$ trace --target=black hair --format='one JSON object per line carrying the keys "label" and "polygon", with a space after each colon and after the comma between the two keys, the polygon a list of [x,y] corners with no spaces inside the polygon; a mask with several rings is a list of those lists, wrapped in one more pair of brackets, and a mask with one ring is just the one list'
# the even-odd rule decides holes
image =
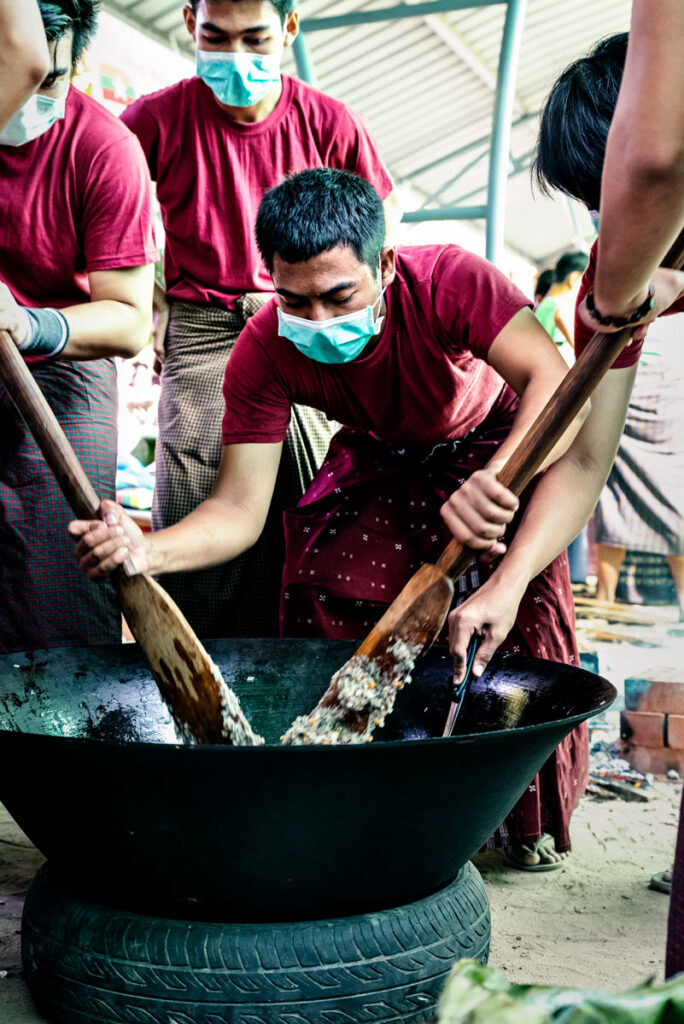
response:
{"label": "black hair", "polygon": [[600,189],[607,137],[617,101],[626,57],[628,33],[619,33],[599,42],[589,54],[573,62],[556,81],[546,101],[542,114],[533,173],[543,193],[548,195],[553,188],[577,199],[590,209],[598,210],[600,205]]}
{"label": "black hair", "polygon": [[534,291],[535,296],[545,297],[553,283],[555,282],[555,271],[550,268],[544,270],[539,273],[535,284]]}
{"label": "black hair", "polygon": [[[279,17],[282,26],[284,25],[287,15],[293,8],[293,0],[267,0],[275,10]],[[200,0],[190,0],[190,6],[195,14]],[[232,2],[240,2],[240,0],[232,0]]]}
{"label": "black hair", "polygon": [[559,259],[555,267],[555,279],[558,283],[562,283],[571,273],[576,272],[583,274],[587,267],[589,260],[588,254],[583,251],[578,251],[565,252]]}
{"label": "black hair", "polygon": [[303,171],[288,178],[265,194],[261,202],[256,221],[256,237],[258,246],[267,267],[272,272],[275,253],[288,263],[299,263],[340,246],[350,246],[360,262],[366,263],[375,274],[385,239],[385,221],[382,201],[369,181],[347,171],[325,168],[318,168]]}
{"label": "black hair", "polygon": [[59,39],[69,30],[73,31],[72,52],[72,70],[76,70],[76,65],[96,32],[100,0],[38,0],[39,7],[48,41]]}

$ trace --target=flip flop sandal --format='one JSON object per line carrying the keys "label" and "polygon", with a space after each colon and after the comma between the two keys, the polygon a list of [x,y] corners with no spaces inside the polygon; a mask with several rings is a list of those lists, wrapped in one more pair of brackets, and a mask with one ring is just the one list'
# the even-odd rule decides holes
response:
{"label": "flip flop sandal", "polygon": [[665,879],[664,876],[665,872],[659,872],[653,875],[649,884],[649,889],[659,892],[670,895],[672,887],[672,882]]}
{"label": "flip flop sandal", "polygon": [[[521,871],[532,872],[537,873],[557,870],[564,866],[566,859],[550,862],[541,862],[537,864],[527,864],[523,863],[515,856],[510,853],[511,848],[510,846],[503,849],[504,860],[507,865]],[[520,848],[526,853],[532,854],[539,853],[539,847],[549,841],[553,842],[552,837],[548,834],[544,834],[536,842],[529,844],[520,844]]]}

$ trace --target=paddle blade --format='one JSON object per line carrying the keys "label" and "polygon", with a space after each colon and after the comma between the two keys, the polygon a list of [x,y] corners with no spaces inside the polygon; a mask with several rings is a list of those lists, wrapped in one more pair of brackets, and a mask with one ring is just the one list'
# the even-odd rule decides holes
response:
{"label": "paddle blade", "polygon": [[451,605],[455,588],[451,579],[433,565],[423,565],[411,579],[355,653],[332,678],[330,685],[311,714],[297,718],[282,739],[285,744],[335,744],[369,742],[375,729],[382,726],[393,709],[397,694],[410,680],[416,659],[439,635]]}
{"label": "paddle blade", "polygon": [[143,574],[128,576],[118,573],[116,582],[120,606],[132,633],[148,660],[154,678],[183,738],[202,743],[245,745],[260,745],[264,740],[255,734],[241,710],[237,697],[222,679],[220,671],[203,647],[180,610],[165,591],[151,578]]}

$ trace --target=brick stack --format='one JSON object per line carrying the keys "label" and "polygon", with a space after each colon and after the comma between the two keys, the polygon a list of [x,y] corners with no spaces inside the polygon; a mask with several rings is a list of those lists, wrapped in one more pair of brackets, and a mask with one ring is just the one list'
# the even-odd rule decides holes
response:
{"label": "brick stack", "polygon": [[684,669],[653,670],[639,677],[625,679],[625,710],[621,714],[621,734],[623,745],[623,755],[636,770],[656,774],[665,774],[672,768],[684,776]]}

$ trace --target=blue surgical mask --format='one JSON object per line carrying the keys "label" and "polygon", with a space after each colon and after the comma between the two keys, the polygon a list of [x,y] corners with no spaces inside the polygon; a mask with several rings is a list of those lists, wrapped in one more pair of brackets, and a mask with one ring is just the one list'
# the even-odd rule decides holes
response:
{"label": "blue surgical mask", "polygon": [[345,315],[324,320],[314,321],[285,313],[278,307],[278,315],[279,335],[291,341],[300,352],[318,362],[328,364],[337,364],[349,362],[360,354],[373,336],[379,333],[383,325],[384,317],[375,315],[374,309],[381,304],[384,288],[375,303],[362,309]]}
{"label": "blue surgical mask", "polygon": [[0,145],[15,147],[21,146],[33,140],[43,134],[57,121],[64,118],[67,92],[62,97],[55,98],[34,93],[26,102],[13,116],[0,132]]}
{"label": "blue surgical mask", "polygon": [[261,101],[280,81],[280,67],[282,52],[274,54],[262,54],[245,52],[235,53],[197,50],[197,74],[212,90],[219,102],[232,107],[249,107]]}

